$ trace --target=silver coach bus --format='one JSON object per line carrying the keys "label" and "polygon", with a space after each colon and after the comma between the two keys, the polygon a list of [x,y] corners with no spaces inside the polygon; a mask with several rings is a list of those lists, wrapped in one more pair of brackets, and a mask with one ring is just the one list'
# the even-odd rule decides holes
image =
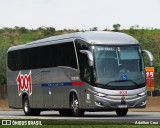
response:
{"label": "silver coach bus", "polygon": [[153,63],[153,56],[149,51],[145,50],[142,51],[138,41],[129,35],[117,32],[79,32],[77,33],[67,34],[43,39],[29,43],[9,48],[8,52],[7,83],[9,106],[13,108],[23,108],[25,115],[29,116],[32,115],[39,115],[41,111],[50,110],[57,110],[63,116],[83,116],[85,111],[111,111],[115,110],[118,116],[125,116],[127,113],[129,108],[144,108],[146,105],[146,95],[145,72],[144,63],[142,53],[144,53],[148,56],[151,66]]}

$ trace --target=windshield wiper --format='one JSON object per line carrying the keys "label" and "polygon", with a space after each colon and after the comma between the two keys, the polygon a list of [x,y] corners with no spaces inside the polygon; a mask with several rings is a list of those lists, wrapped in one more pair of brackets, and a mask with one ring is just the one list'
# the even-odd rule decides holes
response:
{"label": "windshield wiper", "polygon": [[132,80],[113,80],[115,81],[111,81],[103,85],[108,86],[109,86],[110,83],[117,82],[129,82],[127,81],[131,82],[138,87],[139,87],[141,86],[134,81]]}
{"label": "windshield wiper", "polygon": [[121,66],[123,64],[120,64],[120,60],[118,51],[116,49],[116,53],[118,66]]}

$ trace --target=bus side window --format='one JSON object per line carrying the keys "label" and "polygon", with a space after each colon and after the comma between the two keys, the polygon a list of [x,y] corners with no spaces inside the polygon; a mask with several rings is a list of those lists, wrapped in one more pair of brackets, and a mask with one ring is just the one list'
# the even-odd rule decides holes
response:
{"label": "bus side window", "polygon": [[86,81],[84,82],[90,83],[91,81],[91,73],[88,61],[88,58],[86,54],[80,53],[80,50],[88,50],[88,47],[85,42],[81,40],[78,40],[75,42],[76,48],[78,59],[80,72],[80,76],[81,80]]}

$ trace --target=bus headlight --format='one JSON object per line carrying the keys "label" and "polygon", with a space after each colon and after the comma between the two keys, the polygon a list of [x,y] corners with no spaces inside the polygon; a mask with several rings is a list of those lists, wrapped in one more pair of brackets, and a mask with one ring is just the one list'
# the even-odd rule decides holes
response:
{"label": "bus headlight", "polygon": [[146,91],[139,93],[138,96],[142,96],[146,95]]}
{"label": "bus headlight", "polygon": [[102,93],[94,91],[93,91],[90,89],[88,89],[89,91],[95,95],[99,96],[100,97],[106,97],[108,95],[106,94]]}

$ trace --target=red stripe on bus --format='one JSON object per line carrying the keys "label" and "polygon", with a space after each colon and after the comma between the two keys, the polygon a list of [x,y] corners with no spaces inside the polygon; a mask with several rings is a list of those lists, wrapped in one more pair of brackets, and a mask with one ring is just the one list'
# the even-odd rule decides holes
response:
{"label": "red stripe on bus", "polygon": [[79,81],[77,82],[72,82],[72,86],[80,86],[84,85],[84,82]]}

